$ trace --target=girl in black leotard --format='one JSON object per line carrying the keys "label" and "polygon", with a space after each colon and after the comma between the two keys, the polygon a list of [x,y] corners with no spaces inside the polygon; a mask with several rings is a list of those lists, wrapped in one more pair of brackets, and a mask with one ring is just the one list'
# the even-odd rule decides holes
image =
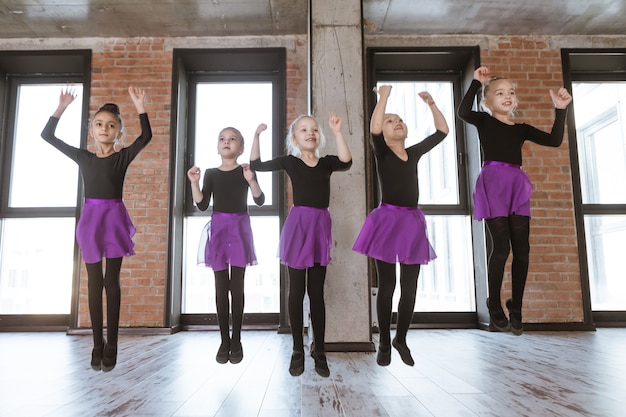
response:
{"label": "girl in black leotard", "polygon": [[293,340],[293,352],[289,369],[290,375],[297,376],[304,373],[303,325],[303,299],[307,290],[310,299],[311,317],[314,339],[311,355],[314,359],[316,373],[327,378],[330,374],[325,353],[325,319],[324,286],[327,266],[331,260],[330,251],[332,246],[331,225],[331,217],[328,209],[330,196],[330,176],[335,171],[344,171],[349,169],[352,163],[351,154],[341,130],[343,121],[332,112],[328,121],[336,140],[338,156],[330,155],[319,157],[319,149],[323,144],[324,138],[318,124],[317,120],[310,116],[300,116],[292,123],[287,136],[287,144],[290,155],[277,157],[270,161],[260,162],[259,136],[255,135],[251,153],[251,167],[256,171],[286,171],[292,183],[294,205],[291,209],[283,227],[280,240],[280,261],[289,267],[289,315]]}
{"label": "girl in black leotard", "polygon": [[[116,146],[123,133],[123,125],[118,106],[109,102],[96,111],[90,126],[89,133],[96,143],[96,152],[75,148],[55,137],[55,132],[59,119],[67,107],[76,97],[73,90],[69,88],[62,90],[58,106],[41,134],[44,139],[78,164],[84,184],[85,202],[80,220],[77,225],[76,236],[87,269],[89,308],[93,332],[94,347],[92,351],[91,366],[95,370],[111,371],[116,365],[121,294],[120,285],[120,274],[123,256],[134,255],[134,244],[132,240],[135,230],[122,199],[124,178],[129,165],[142,149],[150,142],[152,135],[150,124],[144,107],[145,91],[131,86],[128,91],[138,113],[141,126],[141,134],[129,147],[116,150]],[[103,287],[106,291],[107,303],[107,342],[103,336],[103,313],[102,297]],[[106,270],[103,275],[102,258],[106,258]]]}
{"label": "girl in black leotard", "polygon": [[[417,164],[420,157],[432,149],[447,136],[448,127],[444,117],[428,92],[418,93],[432,112],[436,132],[415,145],[405,148],[405,143],[408,133],[407,126],[397,114],[384,113],[392,86],[384,85],[378,88],[379,98],[372,115],[370,129],[372,146],[376,160],[378,178],[382,197],[380,205],[369,214],[353,246],[354,250],[375,259],[378,281],[377,309],[380,341],[376,363],[382,366],[390,365],[391,358],[391,345],[397,350],[405,364],[413,367],[414,361],[406,342],[406,336],[413,317],[420,265],[426,264],[436,256],[428,240],[424,215],[418,206],[419,192],[417,174]],[[396,334],[392,342],[390,335],[393,295],[396,285],[396,262],[400,262],[400,279],[401,295],[399,303]]]}
{"label": "girl in black leotard", "polygon": [[[544,132],[524,123],[516,123],[513,119],[513,113],[518,104],[515,85],[507,78],[491,78],[487,67],[480,67],[474,71],[474,78],[458,109],[458,114],[461,119],[477,127],[484,159],[483,167],[477,180],[474,195],[474,218],[478,220],[484,219],[492,239],[493,247],[488,260],[488,285],[489,295],[487,302],[491,324],[497,330],[506,331],[510,328],[516,336],[523,333],[521,309],[529,262],[529,238],[530,198],[533,187],[527,175],[522,170],[522,146],[526,140],[545,146],[559,147],[563,140],[566,110],[572,98],[565,88],[560,88],[557,92],[549,91],[556,110],[556,115],[551,133]],[[503,310],[500,295],[505,264],[511,249],[513,254],[512,269],[512,297],[505,302],[509,313],[508,320]],[[488,112],[472,111],[473,102],[482,84],[484,91],[482,105]]]}
{"label": "girl in black leotard", "polygon": [[[240,131],[232,127],[226,127],[220,132],[218,138],[218,149],[222,162],[218,168],[209,169],[205,171],[202,190],[199,185],[200,177],[200,169],[194,166],[188,170],[193,198],[200,210],[206,211],[213,197],[213,211],[210,222],[204,228],[199,250],[199,263],[212,268],[215,276],[216,304],[221,343],[216,356],[216,361],[223,364],[229,361],[234,364],[241,362],[243,358],[243,351],[241,343],[241,332],[244,310],[244,278],[246,266],[257,264],[247,202],[248,189],[251,190],[255,203],[260,206],[264,203],[264,195],[257,181],[254,173],[247,164],[240,165],[237,160],[244,150],[244,140]],[[230,305],[229,294],[232,301],[232,338],[229,329]],[[262,124],[257,129],[257,135],[267,127]]]}

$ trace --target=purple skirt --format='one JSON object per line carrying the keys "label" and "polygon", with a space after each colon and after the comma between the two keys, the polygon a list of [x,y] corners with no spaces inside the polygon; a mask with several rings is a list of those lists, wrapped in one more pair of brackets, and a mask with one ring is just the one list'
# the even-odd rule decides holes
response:
{"label": "purple skirt", "polygon": [[378,208],[374,209],[367,217],[363,226],[353,246],[353,250],[364,255],[389,263],[418,264],[426,264],[437,257],[428,239],[426,222],[423,212],[417,207],[401,207],[385,203],[381,203]]}
{"label": "purple skirt", "polygon": [[134,243],[132,239],[136,231],[122,199],[86,199],[76,230],[76,237],[85,263],[98,263],[104,258],[115,258],[134,255]]}
{"label": "purple skirt", "polygon": [[293,206],[290,211],[285,222],[281,233],[279,254],[281,263],[293,268],[300,269],[312,267],[317,263],[323,266],[327,266],[331,260],[332,235],[331,230],[332,223],[329,210],[325,208],[316,208],[305,206]]}
{"label": "purple skirt", "polygon": [[512,214],[531,217],[530,198],[533,191],[533,186],[527,175],[519,166],[495,161],[485,161],[476,182],[476,187],[473,194],[474,202],[474,219],[479,220],[500,217],[507,217]]}
{"label": "purple skirt", "polygon": [[250,222],[249,213],[231,213],[213,212],[211,218],[202,231],[198,253],[198,264],[209,267],[216,271],[228,269],[229,265],[240,267],[244,267],[257,264],[257,259],[255,254],[253,238]]}

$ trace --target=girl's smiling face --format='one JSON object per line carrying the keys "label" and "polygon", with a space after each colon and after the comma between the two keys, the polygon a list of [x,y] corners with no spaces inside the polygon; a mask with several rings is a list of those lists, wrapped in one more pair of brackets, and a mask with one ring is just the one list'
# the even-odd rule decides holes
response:
{"label": "girl's smiling face", "polygon": [[486,88],[485,95],[483,102],[485,106],[490,110],[492,114],[512,115],[517,107],[518,103],[515,86],[509,79],[499,79],[489,83]]}
{"label": "girl's smiling face", "polygon": [[384,115],[382,131],[383,135],[386,140],[393,139],[397,139],[402,140],[406,139],[408,133],[408,129],[406,124],[400,116],[396,114],[389,113]]}
{"label": "girl's smiling face", "polygon": [[293,135],[291,139],[292,143],[302,152],[307,152],[305,151],[314,152],[320,144],[321,137],[318,124],[316,120],[310,117],[303,117],[295,124],[293,131]]}

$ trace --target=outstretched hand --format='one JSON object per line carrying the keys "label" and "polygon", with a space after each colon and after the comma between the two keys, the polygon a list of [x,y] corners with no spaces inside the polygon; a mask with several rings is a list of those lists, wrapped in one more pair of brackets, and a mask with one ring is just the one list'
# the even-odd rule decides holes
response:
{"label": "outstretched hand", "polygon": [[490,72],[488,68],[484,66],[481,66],[474,71],[474,78],[483,84],[484,84],[491,80]]}
{"label": "outstretched hand", "polygon": [[564,109],[570,104],[572,100],[572,96],[570,94],[566,89],[562,87],[555,93],[551,88],[549,91],[552,100],[555,107],[559,109]]}
{"label": "outstretched hand", "polygon": [[329,116],[329,125],[331,129],[334,133],[340,132],[342,128],[342,120],[336,113],[332,112],[331,112]]}
{"label": "outstretched hand", "polygon": [[382,85],[378,87],[373,87],[373,92],[378,94],[381,96],[387,97],[389,96],[391,92],[392,86],[388,85]]}
{"label": "outstretched hand", "polygon": [[139,114],[145,113],[145,102],[146,94],[144,90],[140,88],[135,87],[131,85],[128,89],[130,97],[134,104]]}
{"label": "outstretched hand", "polygon": [[426,92],[426,91],[418,93],[419,97],[427,104],[430,105],[435,104],[434,100],[430,94],[430,93]]}
{"label": "outstretched hand", "polygon": [[267,124],[263,123],[262,123],[260,124],[259,124],[255,132],[255,135],[259,135],[264,131],[267,129]]}
{"label": "outstretched hand", "polygon": [[62,89],[59,100],[59,106],[63,106],[65,108],[71,104],[77,96],[75,92],[75,90],[71,85],[67,85],[64,89]]}

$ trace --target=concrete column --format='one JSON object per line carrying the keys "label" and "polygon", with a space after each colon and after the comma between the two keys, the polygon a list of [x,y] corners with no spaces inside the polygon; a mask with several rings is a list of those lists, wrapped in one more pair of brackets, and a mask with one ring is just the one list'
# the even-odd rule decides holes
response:
{"label": "concrete column", "polygon": [[353,156],[353,166],[348,172],[335,172],[331,178],[331,194],[330,209],[333,221],[333,259],[327,270],[325,293],[326,307],[326,347],[328,351],[372,351],[370,316],[370,295],[366,257],[353,251],[352,246],[365,218],[366,212],[364,141],[363,64],[362,7],[360,0],[310,0],[310,78],[311,82],[310,99],[312,113],[323,125],[324,132],[330,137],[323,153],[336,154],[336,149],[328,127],[328,114],[335,111],[343,119],[343,129]]}

